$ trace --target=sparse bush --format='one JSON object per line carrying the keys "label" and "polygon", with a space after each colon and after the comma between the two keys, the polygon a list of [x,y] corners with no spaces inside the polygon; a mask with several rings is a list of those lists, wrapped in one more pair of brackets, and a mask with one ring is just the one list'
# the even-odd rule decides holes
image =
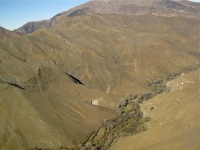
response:
{"label": "sparse bush", "polygon": [[138,97],[138,100],[146,100],[151,98],[151,93],[142,93],[144,94],[140,94]]}
{"label": "sparse bush", "polygon": [[110,128],[106,128],[106,133],[109,134],[110,132]]}
{"label": "sparse bush", "polygon": [[120,123],[123,121],[122,117],[120,117],[122,116],[118,117],[117,122]]}
{"label": "sparse bush", "polygon": [[137,98],[137,94],[133,94],[132,97],[132,99],[136,99]]}
{"label": "sparse bush", "polygon": [[86,100],[85,102],[89,104],[92,104],[92,100]]}
{"label": "sparse bush", "polygon": [[124,107],[128,104],[128,100],[125,98],[120,101],[120,106]]}
{"label": "sparse bush", "polygon": [[163,81],[161,80],[156,80],[152,83],[155,85],[157,85],[161,83]]}
{"label": "sparse bush", "polygon": [[155,107],[151,107],[150,110],[152,111],[154,108]]}
{"label": "sparse bush", "polygon": [[137,109],[137,105],[133,105],[133,110],[136,111]]}
{"label": "sparse bush", "polygon": [[119,116],[120,115],[122,114],[122,110],[119,108],[117,108],[116,112]]}
{"label": "sparse bush", "polygon": [[145,94],[145,98],[146,100],[151,98],[151,93],[145,93],[144,96]]}
{"label": "sparse bush", "polygon": [[136,106],[137,109],[140,109],[140,105],[138,103]]}
{"label": "sparse bush", "polygon": [[104,124],[108,124],[106,123],[110,122],[110,119],[106,118],[105,120],[104,118]]}
{"label": "sparse bush", "polygon": [[143,115],[143,112],[138,112],[137,115],[140,119]]}
{"label": "sparse bush", "polygon": [[116,125],[116,123],[112,121],[108,122],[106,127],[107,129],[112,130]]}
{"label": "sparse bush", "polygon": [[157,94],[163,93],[162,92],[162,88],[159,86],[157,86],[156,89]]}
{"label": "sparse bush", "polygon": [[127,113],[123,113],[122,116],[124,121],[125,121],[129,119],[129,115]]}
{"label": "sparse bush", "polygon": [[142,94],[141,93],[138,97],[138,100],[140,100],[144,99],[144,95]]}
{"label": "sparse bush", "polygon": [[129,113],[129,118],[134,118],[136,113],[137,112],[133,111]]}

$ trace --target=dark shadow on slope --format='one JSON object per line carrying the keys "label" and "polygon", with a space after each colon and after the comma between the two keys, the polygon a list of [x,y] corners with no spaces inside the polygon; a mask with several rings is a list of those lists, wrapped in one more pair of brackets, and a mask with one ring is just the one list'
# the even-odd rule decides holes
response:
{"label": "dark shadow on slope", "polygon": [[12,85],[10,86],[14,86],[21,89],[25,90],[26,89],[16,84],[6,82],[8,83],[6,84]]}
{"label": "dark shadow on slope", "polygon": [[80,80],[71,75],[66,73],[66,75],[67,75],[72,79],[74,83],[79,84],[85,85],[80,81]]}
{"label": "dark shadow on slope", "polygon": [[86,14],[83,12],[84,11],[79,9],[75,11],[68,15],[68,17],[71,17],[84,15]]}

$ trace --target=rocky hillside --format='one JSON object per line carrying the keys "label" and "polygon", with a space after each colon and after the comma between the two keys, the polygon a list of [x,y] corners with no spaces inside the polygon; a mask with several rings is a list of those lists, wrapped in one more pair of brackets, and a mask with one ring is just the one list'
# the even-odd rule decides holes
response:
{"label": "rocky hillside", "polygon": [[[151,93],[154,95],[163,91],[162,83],[166,83],[173,75],[189,72],[199,67],[199,36],[198,31],[199,23],[199,19],[176,17],[169,18],[160,16],[150,15],[135,16],[131,15],[118,15],[93,14],[89,15],[80,15],[72,17],[63,17],[55,24],[54,29],[44,28],[30,34],[17,38],[8,38],[0,41],[0,109],[0,129],[0,146],[2,150],[13,149],[35,149],[33,148],[59,149],[63,147],[70,149],[85,141],[101,124],[105,118],[112,118],[116,117],[115,107],[119,102],[122,97],[132,94],[145,93]],[[120,129],[124,127],[116,126]]]}
{"label": "rocky hillside", "polygon": [[186,75],[182,75],[181,77],[167,83],[167,87],[171,88],[171,92],[158,95],[150,100],[145,102],[141,105],[141,109],[144,117],[150,117],[152,120],[146,123],[147,127],[147,131],[144,132],[135,136],[122,137],[115,140],[109,150],[117,150],[115,149],[124,150],[122,149],[131,150],[138,150],[142,149],[147,150],[167,150],[171,149],[171,150],[194,149],[200,149],[200,139],[199,135],[200,131],[199,105],[200,101],[200,96],[199,92],[200,82],[199,77],[200,69]]}
{"label": "rocky hillside", "polygon": [[14,31],[16,31],[20,33],[27,34],[37,30],[41,28],[47,26],[45,25],[47,21],[48,20],[41,20],[43,21],[29,22],[27,23],[20,28]]}
{"label": "rocky hillside", "polygon": [[8,30],[2,27],[0,27],[0,39],[8,38],[13,37],[18,37],[22,36],[22,34],[17,32],[11,31]]}
{"label": "rocky hillside", "polygon": [[[147,149],[166,149],[173,145],[181,148],[185,146],[196,145],[191,148],[198,148],[198,113],[198,104],[199,100],[198,89],[199,84],[198,77],[200,63],[199,40],[199,26],[200,20],[196,14],[199,4],[187,1],[167,1],[151,0],[147,2],[135,0],[131,1],[123,0],[116,1],[112,0],[100,1],[95,0],[54,16],[52,19],[29,23],[18,30],[23,33],[31,33],[17,38],[13,37],[0,40],[0,149],[5,150],[25,149],[36,150],[80,149],[85,148],[89,150],[99,147],[115,149],[117,147],[123,149],[139,149],[143,146]],[[180,78],[169,82],[182,74]],[[143,117],[149,118],[144,122]],[[142,133],[135,136],[131,136],[137,133]]]}
{"label": "rocky hillside", "polygon": [[166,17],[178,16],[194,18],[199,18],[200,10],[200,3],[188,1],[184,1],[164,0],[148,0],[150,1],[142,0],[93,0],[84,4],[71,9],[65,12],[58,14],[49,20],[45,20],[37,22],[30,22],[21,27],[15,31],[22,33],[30,33],[35,31],[43,27],[53,27],[57,24],[59,19],[64,16],[73,17],[73,16],[91,14],[95,13],[106,14],[113,14],[134,15],[141,15],[152,14],[160,16],[168,16]]}
{"label": "rocky hillside", "polygon": [[[112,93],[127,94],[133,91],[139,92],[144,89],[144,84],[149,80],[153,80],[159,77],[165,76],[172,73],[179,72],[193,68],[199,65],[199,55],[198,46],[199,37],[198,33],[199,19],[188,19],[177,17],[171,18],[163,17],[159,17],[152,15],[139,16],[99,15],[91,15],[89,16],[80,16],[68,18],[69,17],[62,18],[54,29],[43,29],[24,37],[16,40],[8,40],[1,43],[2,50],[6,51],[20,60],[30,64],[34,64],[61,69],[64,72],[73,76],[81,81],[85,85],[91,88],[95,88],[108,93]],[[7,61],[3,56],[0,61]]]}

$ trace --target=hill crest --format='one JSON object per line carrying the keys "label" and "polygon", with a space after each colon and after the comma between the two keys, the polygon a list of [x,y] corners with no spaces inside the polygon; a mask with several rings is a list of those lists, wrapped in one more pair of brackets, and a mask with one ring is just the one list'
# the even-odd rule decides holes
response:
{"label": "hill crest", "polygon": [[151,14],[159,16],[166,16],[168,17],[177,16],[193,18],[199,18],[200,10],[199,11],[200,3],[188,1],[163,0],[148,0],[150,1],[142,0],[131,0],[133,1],[127,0],[93,0],[64,12],[62,12],[56,15],[49,20],[45,20],[37,22],[30,22],[19,28],[14,31],[16,31],[25,34],[33,32],[43,27],[53,28],[58,22],[61,17],[68,16],[70,17],[80,15],[84,15],[96,13],[105,14],[113,14],[134,15],[142,15]]}

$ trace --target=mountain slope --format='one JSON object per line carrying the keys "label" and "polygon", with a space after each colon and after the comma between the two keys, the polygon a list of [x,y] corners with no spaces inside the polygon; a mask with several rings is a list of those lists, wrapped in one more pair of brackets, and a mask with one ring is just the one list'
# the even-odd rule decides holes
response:
{"label": "mountain slope", "polygon": [[1,127],[0,134],[0,145],[1,149],[30,149],[35,147],[44,148],[52,148],[57,149],[62,146],[69,148],[74,147],[85,140],[99,125],[106,118],[114,117],[116,113],[112,110],[91,105],[84,102],[84,100],[100,98],[111,99],[110,96],[97,90],[89,89],[80,84],[76,84],[70,77],[59,70],[40,66],[40,68],[35,65],[31,65],[20,61],[12,56],[5,54],[1,51],[4,57],[10,58],[8,62],[5,61],[0,64],[0,116]]}
{"label": "mountain slope", "polygon": [[57,149],[62,146],[69,148],[77,145],[81,142],[85,140],[99,125],[105,118],[110,117],[114,117],[115,113],[110,110],[103,108],[98,108],[94,106],[87,104],[80,100],[73,100],[69,98],[60,96],[60,97],[51,95],[35,93],[24,90],[11,86],[4,84],[0,84],[1,89],[0,90],[1,98],[0,96],[1,108],[1,126],[0,124],[1,139],[0,146],[2,150],[13,149],[28,149],[36,147],[45,148],[53,148]]}
{"label": "mountain slope", "polygon": [[20,28],[16,30],[13,30],[23,34],[27,34],[37,30],[41,28],[47,26],[45,25],[47,21],[48,20],[41,20],[43,21],[29,22],[27,23]]}
{"label": "mountain slope", "polygon": [[[80,16],[69,18],[67,17],[60,20],[59,24],[52,30],[44,29],[36,32],[26,37],[16,40],[8,40],[1,43],[1,48],[13,55],[17,54],[20,59],[28,63],[40,65],[48,67],[58,68],[80,80],[85,85],[91,88],[95,88],[110,93],[129,94],[132,92],[141,92],[145,90],[145,85],[140,84],[142,80],[144,84],[148,80],[153,80],[159,77],[163,77],[167,74],[180,72],[188,68],[194,68],[199,65],[199,58],[198,44],[199,38],[198,31],[199,19],[174,18],[158,17],[152,15],[140,16],[99,15],[92,15],[90,16]],[[127,86],[123,88],[119,86]],[[157,30],[152,30],[153,27]]]}
{"label": "mountain slope", "polygon": [[0,27],[0,39],[8,38],[13,37],[19,37],[23,35],[17,32],[11,31],[10,31],[4,28]]}
{"label": "mountain slope", "polygon": [[151,117],[151,121],[147,123],[148,130],[142,133],[135,136],[123,137],[117,139],[111,147],[110,150],[120,149],[135,150],[143,149],[144,150],[159,150],[161,149],[166,150],[170,149],[174,150],[193,149],[200,149],[200,136],[199,138],[200,126],[199,109],[200,97],[199,92],[200,82],[199,77],[200,69],[186,75],[181,76],[181,77],[169,82],[168,85],[172,90],[171,92],[158,95],[149,101],[142,104],[142,110],[145,117]]}
{"label": "mountain slope", "polygon": [[[1,149],[30,149],[36,147],[40,148],[57,149],[62,146],[68,148],[76,147],[80,142],[84,142],[91,134],[94,130],[98,128],[105,118],[113,118],[116,114],[114,108],[119,102],[121,98],[130,94],[152,93],[152,96],[156,91],[146,84],[162,80],[167,81],[166,76],[188,72],[199,67],[199,36],[198,31],[199,23],[199,19],[176,17],[166,17],[151,15],[141,15],[143,16],[105,14],[77,15],[73,17],[61,17],[55,25],[53,29],[49,28],[43,28],[32,33],[18,38],[12,38],[0,40],[0,117],[0,142]],[[98,107],[90,104],[97,101]],[[104,103],[106,108],[102,107],[101,103]]]}
{"label": "mountain slope", "polygon": [[50,20],[46,20],[37,22],[30,22],[19,28],[14,31],[16,31],[24,34],[25,33],[30,33],[35,31],[43,27],[53,28],[59,21],[58,20],[64,16],[68,16],[71,17],[75,15],[73,14],[77,14],[75,16],[79,15],[83,15],[96,13],[105,14],[113,14],[134,15],[141,15],[152,14],[160,16],[166,16],[170,17],[175,16],[189,17],[194,18],[199,18],[200,10],[199,11],[200,3],[187,1],[183,1],[163,0],[152,0],[148,1],[142,0],[106,0],[108,1],[102,0],[93,0],[64,12],[61,13],[56,15],[52,18]]}

